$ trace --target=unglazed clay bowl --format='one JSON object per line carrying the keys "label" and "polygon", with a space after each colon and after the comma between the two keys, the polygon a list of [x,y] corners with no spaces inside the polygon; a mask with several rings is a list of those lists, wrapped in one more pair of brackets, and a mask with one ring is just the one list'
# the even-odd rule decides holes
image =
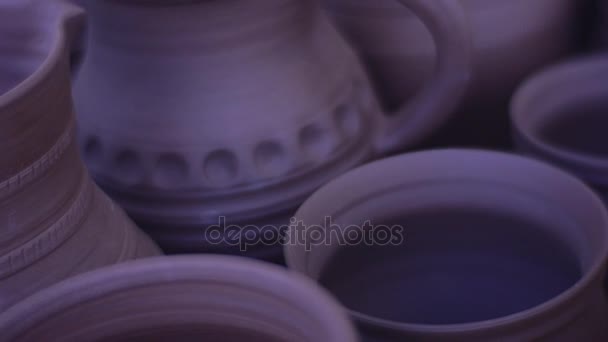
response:
{"label": "unglazed clay bowl", "polygon": [[288,267],[315,279],[332,292],[350,311],[364,338],[373,341],[603,341],[608,339],[606,322],[608,311],[603,283],[608,259],[608,214],[601,200],[581,181],[561,170],[535,160],[505,153],[453,149],[413,153],[379,161],[360,167],[330,182],[310,197],[299,209],[285,246]]}
{"label": "unglazed clay bowl", "polygon": [[222,256],[181,256],[152,258],[110,267],[69,279],[27,299],[0,316],[0,329],[3,341],[23,342],[34,341],[78,342],[83,341],[193,341],[312,342],[320,341],[353,342],[358,340],[345,312],[326,292],[304,277],[275,266],[241,258]]}
{"label": "unglazed clay bowl", "polygon": [[608,57],[602,55],[575,59],[552,66],[530,77],[519,89],[511,103],[511,117],[513,124],[513,137],[518,150],[522,153],[548,161],[572,173],[590,184],[604,199],[608,201],[608,137],[605,132],[608,125]]}

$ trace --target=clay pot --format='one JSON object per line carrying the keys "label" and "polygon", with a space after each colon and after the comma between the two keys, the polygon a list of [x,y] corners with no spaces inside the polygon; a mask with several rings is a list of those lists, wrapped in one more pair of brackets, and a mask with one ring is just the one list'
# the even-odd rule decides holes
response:
{"label": "clay pot", "polygon": [[558,169],[534,160],[504,153],[454,149],[412,153],[372,163],[353,170],[324,186],[309,198],[296,213],[297,222],[291,226],[285,252],[288,266],[317,280],[332,292],[350,311],[365,339],[376,341],[604,341],[608,338],[606,322],[608,308],[602,283],[608,259],[608,214],[600,199],[578,179]]}
{"label": "clay pot", "polygon": [[[561,57],[571,49],[578,0],[458,0],[464,8],[471,27],[473,44],[473,77],[464,100],[456,113],[443,129],[431,136],[421,136],[423,145],[475,145],[493,147],[507,147],[509,143],[508,102],[515,87],[529,74],[540,67]],[[406,9],[400,7],[397,0],[324,0],[327,8],[343,32],[364,60],[385,107],[390,109],[401,105],[413,97],[429,77],[435,65],[433,40],[421,22]]]}
{"label": "clay pot", "polygon": [[[446,115],[458,100],[467,79],[467,35],[456,4],[449,0],[434,1],[404,0],[404,4],[426,19],[444,52],[440,57],[441,67],[433,81],[417,100],[395,116],[386,116],[380,111],[366,76],[354,53],[325,17],[316,1],[270,0],[262,4],[245,1],[189,1],[168,5],[169,1],[100,1],[86,2],[90,20],[87,53],[75,82],[74,93],[80,127],[82,151],[95,178],[165,249],[174,252],[216,251],[230,253],[242,253],[231,242],[211,243],[205,233],[208,226],[219,225],[223,216],[227,225],[285,225],[297,206],[313,191],[326,181],[375,156],[409,144],[439,117]],[[281,248],[274,239],[248,248],[247,255],[280,254]],[[261,239],[262,234],[253,232],[254,239]]]}
{"label": "clay pot", "polygon": [[514,97],[511,110],[516,146],[523,153],[546,160],[569,171],[590,184],[601,194],[604,199],[608,201],[608,149],[606,145],[606,128],[608,124],[608,56],[598,56],[572,60],[550,67],[535,75],[522,85]]}
{"label": "clay pot", "polygon": [[319,341],[354,342],[358,340],[346,313],[328,293],[306,278],[272,265],[240,258],[221,256],[175,256],[154,258],[117,265],[84,274],[58,284],[29,298],[0,316],[0,327],[4,339],[16,342],[39,341],[52,337],[54,341],[165,341],[169,340],[192,341],[312,342]]}
{"label": "clay pot", "polygon": [[159,250],[91,180],[79,155],[75,139],[75,124],[70,94],[70,78],[68,58],[69,42],[82,23],[82,11],[63,2],[11,1],[0,4],[0,293],[0,311],[36,291],[77,273],[135,258],[158,254]]}

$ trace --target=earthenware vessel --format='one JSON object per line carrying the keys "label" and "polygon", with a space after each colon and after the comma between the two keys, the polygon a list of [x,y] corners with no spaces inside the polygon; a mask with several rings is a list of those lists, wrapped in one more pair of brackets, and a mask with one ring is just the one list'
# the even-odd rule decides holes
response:
{"label": "earthenware vessel", "polygon": [[[571,48],[575,21],[580,1],[572,0],[541,0],[537,1],[517,0],[458,0],[466,12],[472,33],[473,48],[472,57],[473,78],[467,91],[466,98],[446,125],[435,134],[422,141],[422,145],[474,145],[505,148],[509,145],[508,102],[515,87],[531,72],[565,55]],[[435,50],[433,40],[421,22],[406,9],[400,7],[397,0],[368,1],[364,0],[324,0],[327,9],[348,39],[359,52],[368,69],[385,107],[390,109],[400,105],[415,95],[433,70]]]}
{"label": "earthenware vessel", "polygon": [[600,198],[578,179],[559,169],[535,160],[505,153],[450,149],[413,153],[374,162],[346,173],[315,192],[298,210],[286,242],[285,253],[288,266],[322,283],[349,309],[363,336],[371,341],[603,341],[608,338],[606,320],[608,309],[603,284],[608,258],[608,214]]}
{"label": "earthenware vessel", "polygon": [[608,201],[608,150],[606,142],[606,127],[608,127],[608,56],[594,56],[575,59],[549,67],[534,75],[521,86],[512,100],[511,113],[515,143],[520,152],[545,160],[569,171],[590,184],[604,199]]}
{"label": "earthenware vessel", "polygon": [[[269,0],[262,3],[247,1],[139,1],[102,1],[86,1],[90,22],[86,56],[75,82],[74,93],[80,128],[82,152],[98,183],[126,209],[166,250],[180,252],[220,251],[242,253],[227,240],[210,243],[205,229],[225,219],[226,225],[253,226],[253,240],[262,240],[261,227],[288,223],[288,218],[307,195],[329,179],[375,156],[407,145],[449,112],[462,93],[468,76],[468,36],[457,4],[449,0],[434,1],[406,0],[401,2],[423,18],[435,35],[441,52],[437,76],[416,99],[393,116],[385,116],[379,108],[365,74],[354,53],[326,18],[317,1]],[[258,243],[246,250],[248,255],[281,254],[277,238],[269,242]],[[271,228],[269,235],[277,236],[277,229]]]}
{"label": "earthenware vessel", "polygon": [[62,282],[25,300],[0,316],[0,328],[5,339],[16,342],[39,341],[52,336],[55,341],[203,341],[312,342],[319,341],[356,342],[358,338],[346,312],[328,293],[307,278],[266,263],[228,256],[173,256],[134,261],[97,270]]}
{"label": "earthenware vessel", "polygon": [[70,92],[70,76],[68,58],[69,44],[82,23],[82,11],[64,2],[9,1],[0,3],[0,311],[36,291],[77,273],[135,258],[159,254],[159,250],[92,181],[80,157],[75,139],[75,124]]}

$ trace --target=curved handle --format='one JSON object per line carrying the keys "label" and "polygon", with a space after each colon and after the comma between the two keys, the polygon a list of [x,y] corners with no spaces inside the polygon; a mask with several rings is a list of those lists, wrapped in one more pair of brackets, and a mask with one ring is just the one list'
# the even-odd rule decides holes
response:
{"label": "curved handle", "polygon": [[433,76],[416,96],[390,116],[385,116],[380,125],[375,142],[375,149],[378,154],[385,154],[394,152],[401,147],[416,142],[435,128],[446,119],[456,107],[465,93],[469,81],[471,77],[471,37],[464,11],[458,0],[396,0],[407,7],[422,20],[429,30],[435,43],[437,52],[436,68]]}

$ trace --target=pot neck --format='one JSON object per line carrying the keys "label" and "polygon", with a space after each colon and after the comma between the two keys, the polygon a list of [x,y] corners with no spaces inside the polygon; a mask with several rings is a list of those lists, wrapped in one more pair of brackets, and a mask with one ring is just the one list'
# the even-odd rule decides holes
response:
{"label": "pot neck", "polygon": [[161,4],[157,1],[107,1],[89,1],[86,5],[89,14],[90,48],[94,49],[97,44],[116,47],[122,47],[143,53],[149,50],[164,50],[174,55],[185,49],[189,52],[208,49],[213,51],[224,50],[245,49],[264,43],[276,43],[288,41],[296,34],[310,31],[314,16],[321,9],[316,1],[286,0],[246,1],[236,0],[194,1],[166,4]]}
{"label": "pot neck", "polygon": [[[0,278],[7,273],[24,265],[47,247],[61,242],[86,210],[84,203],[89,201],[80,196],[89,179],[79,155],[75,139],[75,125],[71,100],[69,68],[66,51],[46,60],[43,68],[0,97],[0,228]],[[38,245],[29,245],[33,241],[43,236],[45,240]],[[77,202],[83,204],[75,208]]]}

